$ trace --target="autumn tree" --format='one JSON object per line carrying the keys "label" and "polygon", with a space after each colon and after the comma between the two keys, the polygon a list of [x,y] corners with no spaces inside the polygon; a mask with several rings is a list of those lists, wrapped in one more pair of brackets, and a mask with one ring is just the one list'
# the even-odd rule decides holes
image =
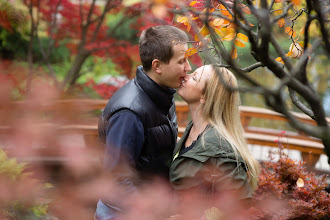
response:
{"label": "autumn tree", "polygon": [[[291,125],[299,131],[317,138],[321,139],[325,147],[326,154],[330,157],[330,128],[321,99],[314,87],[311,77],[310,65],[322,55],[330,56],[329,20],[330,7],[329,1],[315,0],[265,0],[247,1],[237,0],[233,1],[225,0],[206,0],[204,1],[179,1],[168,10],[177,15],[175,24],[181,24],[192,36],[191,42],[192,47],[186,52],[186,56],[191,56],[197,53],[204,57],[204,61],[216,66],[223,66],[229,68],[240,78],[247,82],[247,86],[241,86],[237,88],[230,88],[225,81],[221,82],[229,89],[261,94],[266,104],[271,108],[287,117]],[[250,73],[253,70],[262,67],[267,68],[277,80],[274,80],[274,85],[270,87],[253,78]],[[290,97],[291,101],[297,109],[314,119],[316,125],[307,124],[297,119],[285,99],[286,96]],[[252,57],[249,66],[243,67],[239,63],[238,49],[250,44],[250,53]],[[291,46],[287,48],[282,47],[278,35],[287,36],[286,40],[291,42]],[[302,24],[302,28],[297,27],[298,21]]]}
{"label": "autumn tree", "polygon": [[[122,7],[121,1],[111,0],[104,1],[90,0],[92,1],[84,0],[77,1],[65,0],[47,0],[43,1],[37,0],[24,0],[24,3],[28,9],[29,13],[30,29],[30,44],[28,52],[28,59],[29,63],[33,63],[31,51],[33,42],[35,41],[39,42],[39,48],[49,72],[53,76],[55,83],[61,88],[66,89],[75,84],[76,80],[83,74],[81,70],[82,66],[88,57],[95,56],[107,57],[115,62],[123,69],[121,72],[127,74],[131,71],[132,65],[129,61],[137,54],[137,47],[125,40],[116,38],[116,31],[120,26],[133,19],[139,17],[141,9],[137,8],[128,8]],[[52,50],[62,42],[65,42],[66,47],[70,50],[74,58],[71,66],[64,78],[63,82],[58,82],[55,76],[56,75],[50,63],[49,57]],[[109,27],[106,22],[109,16],[118,14],[120,12],[125,15],[113,26]],[[49,39],[47,46],[40,43],[40,32],[47,32]]]}

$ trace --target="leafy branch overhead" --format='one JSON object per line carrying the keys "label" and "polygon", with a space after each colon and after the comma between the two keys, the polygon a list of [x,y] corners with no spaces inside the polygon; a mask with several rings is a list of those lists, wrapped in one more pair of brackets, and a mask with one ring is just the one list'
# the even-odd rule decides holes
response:
{"label": "leafy branch overhead", "polygon": [[[329,126],[330,120],[326,118],[324,107],[319,95],[313,86],[309,70],[311,64],[321,55],[329,56],[330,52],[329,33],[330,7],[327,1],[315,0],[260,0],[256,1],[246,0],[216,0],[190,1],[186,0],[174,3],[170,1],[161,1],[168,7],[168,11],[176,15],[175,23],[190,33],[193,41],[189,42],[191,46],[186,52],[186,57],[193,57],[198,54],[203,57],[205,61],[217,66],[224,66],[232,69],[237,76],[247,82],[247,86],[237,88],[241,91],[258,93],[263,96],[266,104],[271,108],[287,117],[291,125],[299,131],[323,140],[327,155],[330,156],[330,130]],[[254,79],[249,72],[260,67],[266,67],[278,80],[272,87],[265,85],[262,81]],[[307,124],[297,119],[292,112],[293,108],[284,97],[289,97],[293,105],[299,110],[315,120],[315,125]],[[242,67],[239,61],[240,55],[239,50],[245,47],[250,47],[250,52],[254,59],[248,67]],[[290,46],[286,48],[281,45],[283,40],[288,42]],[[236,89],[228,86],[224,85],[230,89]]]}
{"label": "leafy branch overhead", "polygon": [[[313,86],[309,74],[309,65],[320,54],[330,55],[329,36],[330,7],[327,1],[268,0],[252,1],[206,0],[208,1],[183,1],[172,12],[177,14],[177,23],[184,26],[188,32],[192,34],[195,41],[186,53],[188,57],[201,52],[208,51],[207,55],[203,54],[206,61],[216,66],[224,66],[230,68],[241,78],[248,82],[250,86],[238,88],[240,90],[262,94],[268,106],[287,117],[292,126],[302,132],[321,139],[325,147],[328,156],[330,156],[330,138],[329,119],[326,119],[325,111],[319,96]],[[259,67],[266,67],[280,81],[271,88],[256,80],[247,73]],[[315,120],[317,126],[304,123],[294,117],[284,96],[290,97],[296,108]],[[239,48],[245,47],[250,46],[251,54],[255,60],[250,66],[244,68],[239,65],[238,54]],[[290,48],[283,48],[279,39],[291,42]]]}

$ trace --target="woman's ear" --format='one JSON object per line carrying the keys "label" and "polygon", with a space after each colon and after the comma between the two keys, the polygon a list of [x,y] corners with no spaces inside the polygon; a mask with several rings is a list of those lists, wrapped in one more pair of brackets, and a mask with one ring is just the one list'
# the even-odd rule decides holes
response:
{"label": "woman's ear", "polygon": [[200,103],[203,104],[205,104],[206,100],[204,95],[202,95],[200,99]]}
{"label": "woman's ear", "polygon": [[154,59],[152,62],[152,68],[154,71],[155,72],[160,75],[161,73],[161,63],[158,59]]}

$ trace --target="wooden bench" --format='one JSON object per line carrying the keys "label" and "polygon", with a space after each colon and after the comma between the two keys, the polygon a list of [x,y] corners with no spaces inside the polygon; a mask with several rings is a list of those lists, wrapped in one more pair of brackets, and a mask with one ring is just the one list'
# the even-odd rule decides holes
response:
{"label": "wooden bench", "polygon": [[[321,154],[324,154],[324,146],[320,140],[297,132],[287,131],[283,134],[281,130],[270,128],[254,127],[250,125],[251,119],[258,118],[262,120],[283,121],[288,121],[282,114],[266,109],[254,107],[242,106],[240,108],[242,122],[245,132],[245,136],[249,145],[259,145],[273,147],[278,147],[280,143],[286,148],[300,151],[303,159],[309,164],[307,165],[314,167]],[[56,128],[59,134],[76,134],[83,135],[87,146],[95,144],[97,137],[97,115],[87,114],[83,120],[75,121],[74,124],[66,124],[58,125]],[[66,109],[74,109],[75,112],[78,108],[80,113],[85,113],[103,109],[107,103],[107,100],[73,99],[69,99],[65,100],[60,100],[48,105],[41,106],[41,111],[54,111]],[[177,100],[176,105],[177,118],[179,129],[179,137],[183,134],[185,127],[190,120],[189,109],[187,103]],[[315,122],[306,115],[298,113],[293,113],[296,117],[306,123],[315,124]],[[0,126],[0,134],[10,132],[10,127]],[[24,104],[17,101],[17,105]],[[327,119],[330,124],[330,120],[328,117]]]}

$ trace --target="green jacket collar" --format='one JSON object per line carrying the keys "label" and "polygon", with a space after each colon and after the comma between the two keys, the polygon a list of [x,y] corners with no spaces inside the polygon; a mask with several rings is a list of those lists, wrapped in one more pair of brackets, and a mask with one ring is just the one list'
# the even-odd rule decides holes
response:
{"label": "green jacket collar", "polygon": [[[228,141],[223,138],[219,136],[217,132],[213,126],[212,126],[205,131],[204,146],[202,142],[202,138],[199,138],[196,142],[193,148],[179,156],[182,157],[186,157],[195,159],[199,161],[204,162],[211,157],[218,157],[222,155],[226,155],[226,157],[231,157],[236,158],[233,150],[231,146]],[[192,120],[187,126],[185,131],[179,142],[177,144],[174,150],[173,155],[173,161],[176,157],[182,146],[184,148],[184,143],[188,136],[191,128],[193,124]]]}

